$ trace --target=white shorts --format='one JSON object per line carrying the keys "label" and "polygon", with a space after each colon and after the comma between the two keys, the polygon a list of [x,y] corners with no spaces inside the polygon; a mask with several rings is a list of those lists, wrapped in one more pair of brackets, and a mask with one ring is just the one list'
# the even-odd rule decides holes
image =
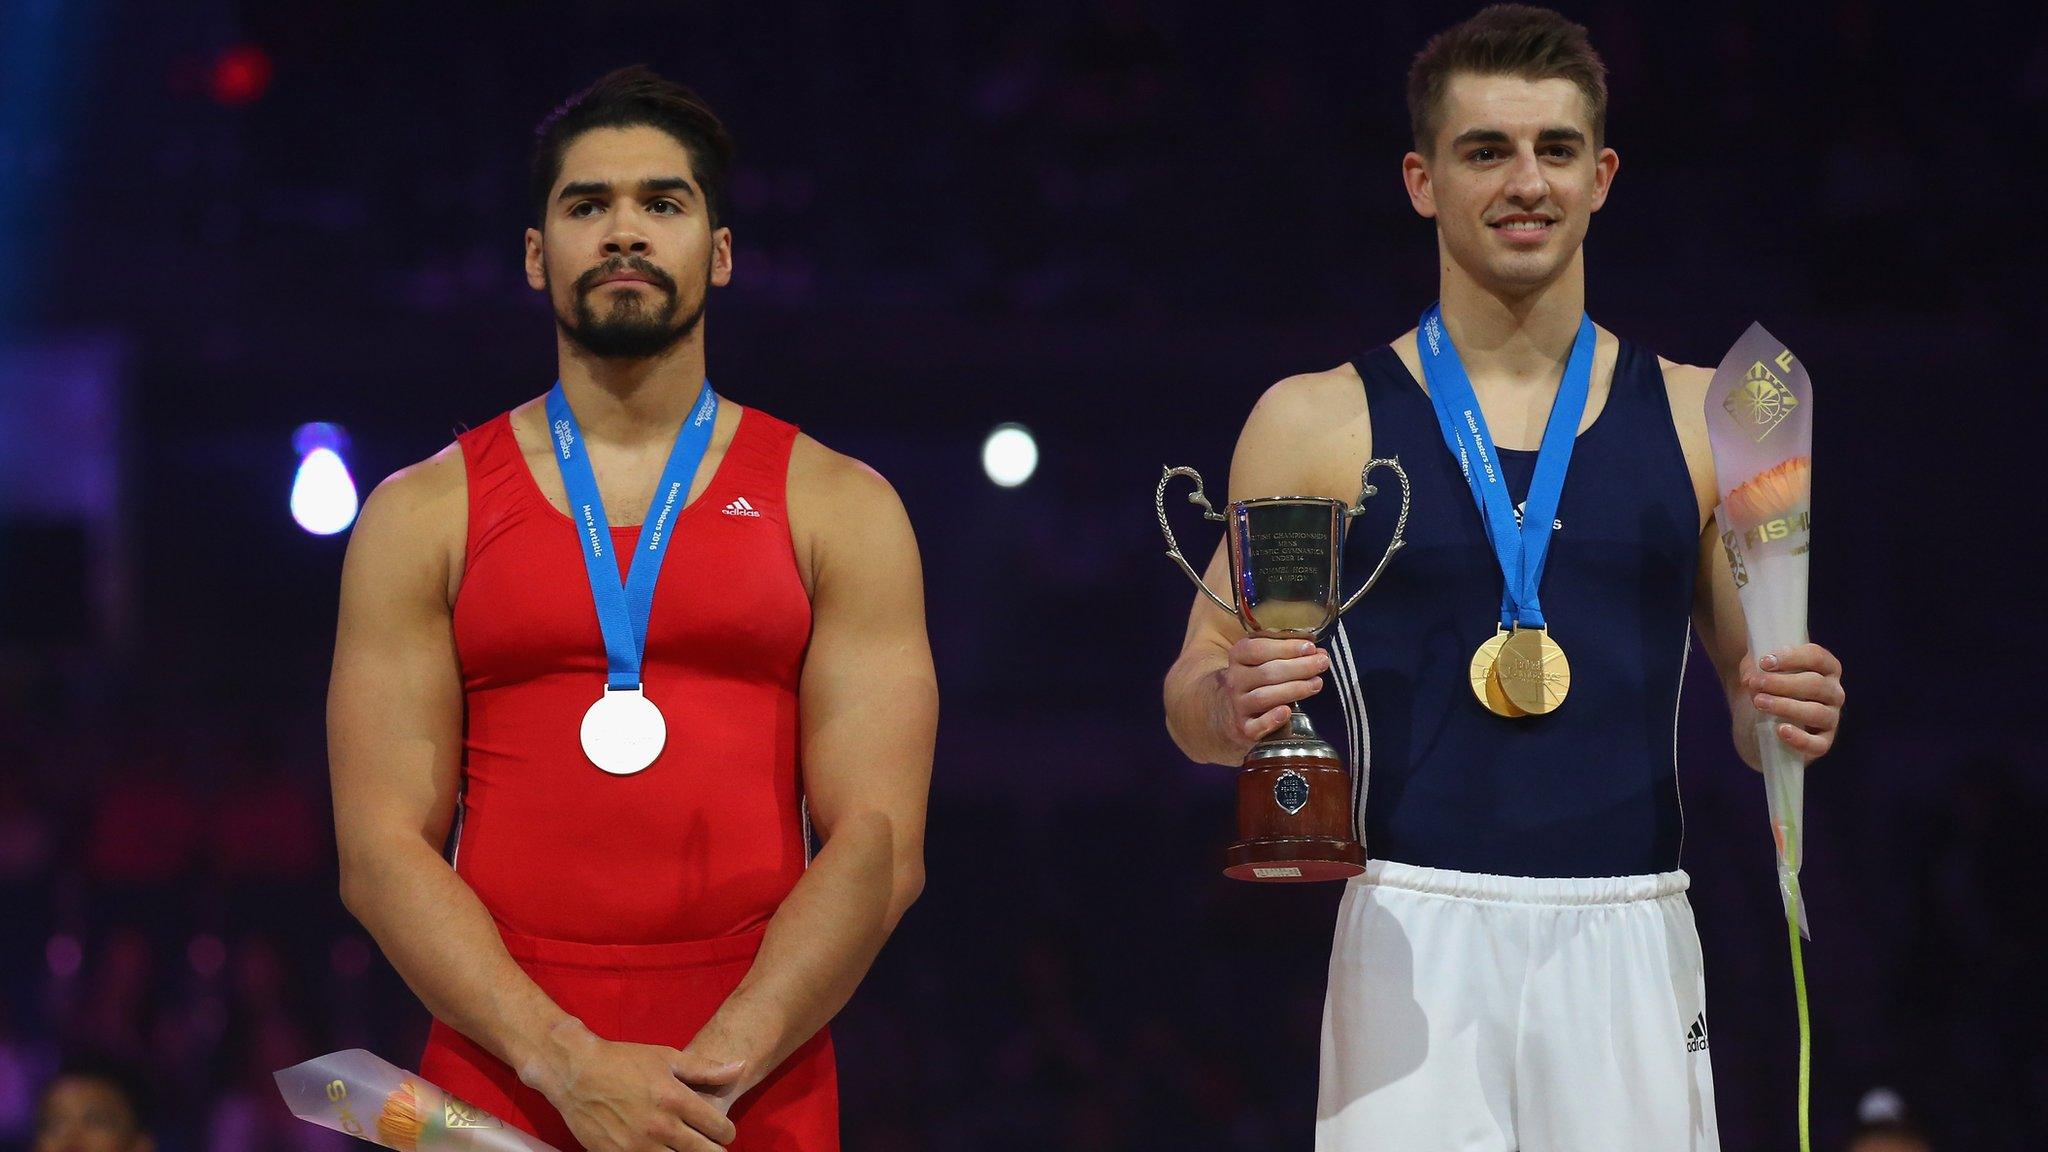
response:
{"label": "white shorts", "polygon": [[1700,951],[1683,871],[1640,877],[1565,879],[1500,877],[1373,861],[1365,874],[1348,882],[1338,916],[1324,1019],[1315,1148],[1322,1152],[1697,1152],[1718,1149]]}

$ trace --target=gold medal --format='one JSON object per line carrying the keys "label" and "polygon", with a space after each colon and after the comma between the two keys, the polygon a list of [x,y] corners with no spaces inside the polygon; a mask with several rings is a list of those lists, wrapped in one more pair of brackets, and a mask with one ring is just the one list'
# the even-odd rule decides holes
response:
{"label": "gold medal", "polygon": [[1542,628],[1524,628],[1517,626],[1503,641],[1493,670],[1503,693],[1516,707],[1529,714],[1540,715],[1552,712],[1564,702],[1571,685],[1570,666],[1562,648]]}
{"label": "gold medal", "polygon": [[1499,629],[1496,635],[1483,643],[1475,652],[1470,663],[1469,675],[1473,693],[1482,705],[1495,714],[1512,718],[1527,714],[1507,698],[1495,673],[1499,653],[1510,634],[1504,629]]}

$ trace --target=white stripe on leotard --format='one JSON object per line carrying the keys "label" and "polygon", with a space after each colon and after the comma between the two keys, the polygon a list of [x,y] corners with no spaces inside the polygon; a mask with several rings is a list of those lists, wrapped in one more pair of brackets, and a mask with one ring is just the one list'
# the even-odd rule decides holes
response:
{"label": "white stripe on leotard", "polygon": [[1331,652],[1339,702],[1345,719],[1348,748],[1347,756],[1352,782],[1352,819],[1354,835],[1362,847],[1365,842],[1364,809],[1367,798],[1371,757],[1370,730],[1354,656],[1343,624],[1339,620]]}

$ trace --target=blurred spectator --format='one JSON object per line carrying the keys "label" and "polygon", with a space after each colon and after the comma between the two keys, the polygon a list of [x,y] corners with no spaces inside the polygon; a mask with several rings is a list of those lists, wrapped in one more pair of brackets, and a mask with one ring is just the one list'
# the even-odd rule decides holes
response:
{"label": "blurred spectator", "polygon": [[1932,1152],[1932,1145],[1924,1133],[1908,1119],[1903,1100],[1892,1089],[1879,1087],[1866,1092],[1858,1106],[1858,1122],[1842,1152]]}
{"label": "blurred spectator", "polygon": [[[302,1028],[280,1012],[247,1021],[247,1030],[231,1042],[225,1056],[227,1079],[215,1096],[205,1127],[203,1152],[342,1152],[361,1145],[345,1135],[312,1125],[293,1116],[280,1097],[271,1073],[319,1054],[323,1047],[313,1044]],[[409,1053],[399,1058],[399,1063],[411,1063]]]}
{"label": "blurred spectator", "polygon": [[52,1072],[55,1061],[49,1046],[12,1028],[11,1012],[5,999],[0,999],[0,1147],[25,1147],[35,1123],[38,1103],[36,1089]]}
{"label": "blurred spectator", "polygon": [[79,1056],[67,1061],[43,1093],[39,1105],[33,1152],[155,1152],[153,1095],[138,1071],[126,1064],[105,1057]]}
{"label": "blurred spectator", "polygon": [[76,1012],[67,1041],[82,1048],[139,1065],[146,1064],[151,1056],[149,1034],[158,1012],[156,954],[150,939],[135,929],[120,929],[89,952],[86,964],[90,988]]}
{"label": "blurred spectator", "polygon": [[1902,1121],[1883,1121],[1859,1126],[1844,1147],[1844,1152],[1932,1152],[1932,1145],[1918,1129]]}

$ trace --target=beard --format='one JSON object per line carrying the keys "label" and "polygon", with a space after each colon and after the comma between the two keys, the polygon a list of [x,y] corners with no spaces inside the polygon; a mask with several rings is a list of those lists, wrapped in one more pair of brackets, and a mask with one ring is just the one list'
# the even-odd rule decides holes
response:
{"label": "beard", "polygon": [[[674,279],[643,258],[632,257],[603,264],[582,274],[574,284],[575,304],[571,316],[556,310],[557,327],[579,348],[598,359],[615,360],[647,359],[660,354],[691,335],[702,321],[708,297],[710,270],[707,263],[704,288],[691,312],[677,319],[682,304]],[[664,301],[656,306],[643,302],[638,293],[622,293],[614,297],[601,315],[592,300],[600,279],[629,269],[648,279],[661,293]]]}

